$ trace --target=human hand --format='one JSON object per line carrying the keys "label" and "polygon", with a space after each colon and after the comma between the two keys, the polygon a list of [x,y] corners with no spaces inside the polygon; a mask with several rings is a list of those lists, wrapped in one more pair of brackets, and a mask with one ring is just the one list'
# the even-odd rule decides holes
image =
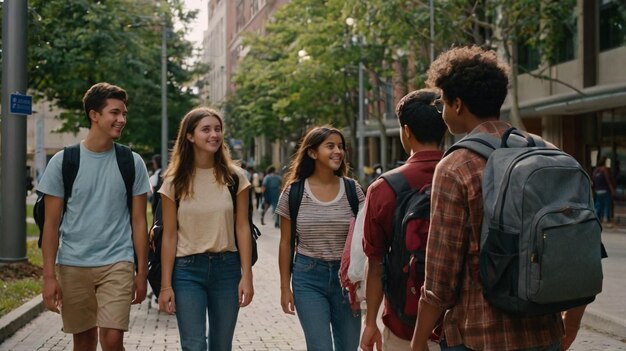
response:
{"label": "human hand", "polygon": [[60,309],[62,305],[62,290],[55,276],[50,277],[44,277],[43,282],[42,296],[46,309],[56,313],[60,313]]}
{"label": "human hand", "polygon": [[361,339],[360,346],[362,350],[367,351],[376,351],[374,350],[381,351],[382,349],[382,336],[377,326],[368,326],[366,325],[363,332]]}
{"label": "human hand", "polygon": [[293,294],[290,288],[291,287],[281,287],[281,306],[283,310],[284,313],[288,314],[295,315],[295,306]]}
{"label": "human hand", "polygon": [[175,294],[171,286],[166,288],[161,288],[158,300],[159,304],[159,310],[171,315],[175,314],[176,310],[175,301]]}
{"label": "human hand", "polygon": [[252,276],[247,276],[243,275],[241,279],[238,290],[239,303],[240,307],[245,307],[251,303],[253,298],[254,292]]}
{"label": "human hand", "polygon": [[145,298],[147,294],[147,277],[139,275],[135,275],[133,281],[133,298],[130,304],[138,304],[142,302]]}

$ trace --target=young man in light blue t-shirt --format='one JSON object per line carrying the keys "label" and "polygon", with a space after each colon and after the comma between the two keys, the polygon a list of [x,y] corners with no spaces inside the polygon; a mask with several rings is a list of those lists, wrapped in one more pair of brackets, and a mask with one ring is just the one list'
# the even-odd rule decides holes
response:
{"label": "young man in light blue t-shirt", "polygon": [[[80,158],[78,171],[64,212],[64,191],[62,170],[63,150],[55,154],[49,163],[38,186],[38,191],[45,194],[45,219],[42,244],[44,281],[42,294],[46,308],[54,312],[61,313],[64,332],[73,334],[74,350],[96,350],[98,339],[103,350],[123,350],[123,333],[128,330],[130,307],[131,303],[140,303],[145,299],[147,287],[147,253],[148,249],[146,215],[147,194],[150,189],[146,167],[140,156],[133,152],[135,175],[132,191],[132,214],[129,213],[125,183],[117,163],[114,141],[120,137],[127,120],[127,93],[119,87],[106,83],[97,83],[88,90],[83,99],[84,109],[89,122],[89,134],[80,144]],[[133,252],[137,262],[135,267]]]}

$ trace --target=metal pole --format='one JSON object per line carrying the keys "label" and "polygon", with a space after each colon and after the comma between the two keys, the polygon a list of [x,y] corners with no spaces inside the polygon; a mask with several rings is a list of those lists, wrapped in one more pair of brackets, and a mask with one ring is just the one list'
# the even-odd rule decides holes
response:
{"label": "metal pole", "polygon": [[364,67],[363,62],[359,62],[358,72],[359,94],[358,105],[359,103],[358,112],[357,130],[358,146],[358,172],[359,180],[363,182],[365,180],[364,171],[364,153],[365,149],[364,142],[365,137],[364,118]]}
{"label": "metal pole", "polygon": [[1,205],[0,210],[0,263],[26,261],[26,226],[25,222],[26,190],[25,177],[26,155],[26,116],[9,114],[9,95],[15,93],[26,94],[27,87],[26,70],[27,57],[26,52],[27,28],[27,0],[5,0],[3,5],[2,46],[3,63],[2,72],[2,126],[0,180]]}
{"label": "metal pole", "polygon": [[434,36],[435,32],[434,23],[434,0],[430,0],[430,60],[431,64],[433,62],[435,58],[434,49]]}
{"label": "metal pole", "polygon": [[161,108],[162,112],[161,119],[162,124],[161,137],[161,151],[162,165],[163,169],[166,169],[168,164],[168,131],[167,108],[167,23],[165,14],[162,14],[162,21],[161,29],[162,33],[161,54],[161,102],[162,106]]}

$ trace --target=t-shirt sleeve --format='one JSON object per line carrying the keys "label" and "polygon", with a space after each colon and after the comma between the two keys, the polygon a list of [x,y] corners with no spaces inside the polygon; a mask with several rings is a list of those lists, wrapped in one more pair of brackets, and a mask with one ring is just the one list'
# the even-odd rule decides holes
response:
{"label": "t-shirt sleeve", "polygon": [[250,187],[250,182],[248,178],[246,177],[245,173],[242,168],[236,166],[235,171],[235,172],[239,178],[239,187],[237,190],[237,194],[249,187]]}
{"label": "t-shirt sleeve", "polygon": [[278,205],[276,209],[276,213],[282,217],[289,219],[292,217],[290,217],[289,202],[289,198],[290,186],[287,186],[281,194],[279,198]]}
{"label": "t-shirt sleeve", "polygon": [[370,258],[382,259],[389,249],[389,239],[395,211],[395,197],[392,190],[382,178],[378,178],[369,188],[366,197],[365,216],[364,221],[363,248],[366,255]]}
{"label": "t-shirt sleeve", "polygon": [[133,196],[141,195],[149,192],[151,188],[149,180],[147,169],[145,163],[142,159],[137,153],[133,152],[134,161],[135,169],[135,180],[133,186]]}
{"label": "t-shirt sleeve", "polygon": [[54,155],[46,167],[44,172],[37,186],[37,191],[53,196],[63,198],[64,196],[64,191],[62,174],[62,170],[63,150]]}
{"label": "t-shirt sleeve", "polygon": [[158,192],[164,196],[165,196],[173,201],[175,201],[175,192],[171,177],[165,177],[161,186]]}

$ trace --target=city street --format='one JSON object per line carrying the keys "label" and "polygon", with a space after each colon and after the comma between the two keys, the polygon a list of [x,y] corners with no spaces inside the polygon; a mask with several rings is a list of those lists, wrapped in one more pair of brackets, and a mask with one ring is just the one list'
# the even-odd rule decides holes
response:
{"label": "city street", "polygon": [[[259,259],[254,268],[255,294],[253,303],[240,311],[233,349],[238,350],[305,350],[304,337],[296,316],[283,315],[279,303],[279,282],[276,252],[278,247],[279,231],[271,225],[260,226],[263,235],[259,240]],[[130,332],[126,334],[125,350],[180,350],[175,317],[158,312],[156,304],[148,301],[132,308]],[[45,312],[0,345],[0,351],[60,351],[71,350],[71,337],[61,332],[61,321],[59,316],[51,312]],[[605,271],[616,272],[605,274],[605,293],[599,296],[596,305],[588,308],[619,305],[620,310],[624,308],[623,295],[618,295],[621,303],[606,293],[624,286],[622,277],[626,276],[626,232],[616,230],[604,235],[604,242],[611,258],[605,261]],[[617,337],[583,327],[580,331],[576,341],[570,350],[586,351],[626,350],[626,344]],[[430,350],[438,350],[437,346],[433,345]]]}

